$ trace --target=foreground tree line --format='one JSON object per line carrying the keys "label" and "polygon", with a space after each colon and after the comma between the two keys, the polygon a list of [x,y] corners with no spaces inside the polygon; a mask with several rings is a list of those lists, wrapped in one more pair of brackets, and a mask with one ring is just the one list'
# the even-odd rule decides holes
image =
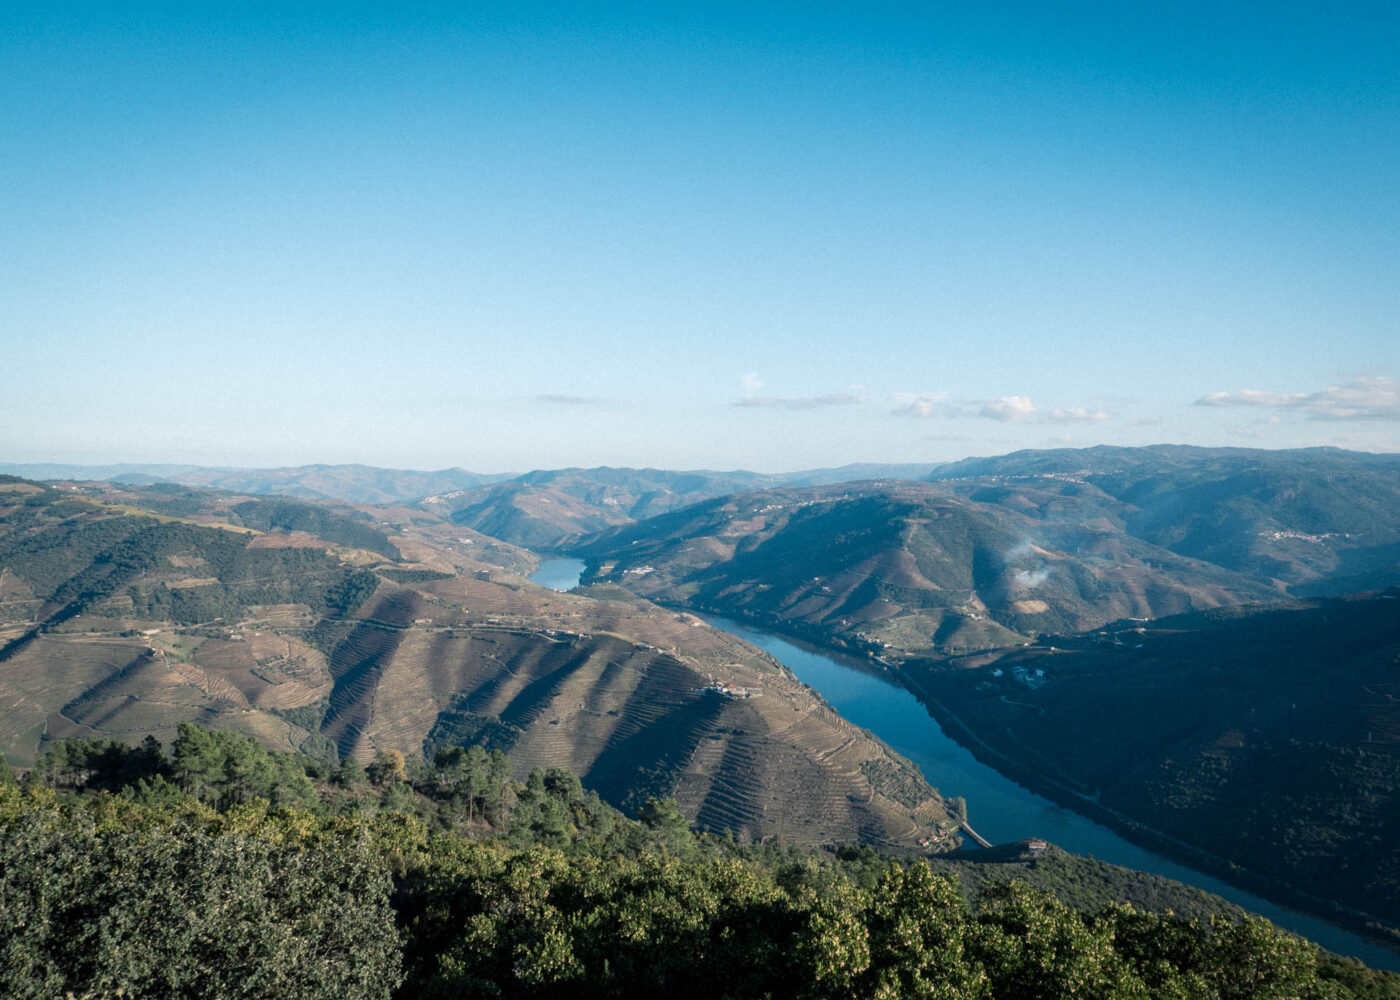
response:
{"label": "foreground tree line", "polygon": [[185,725],[168,751],[153,739],[135,748],[105,741],[59,743],[17,782],[0,766],[0,990],[6,997],[471,998],[505,997],[1040,998],[1331,998],[1400,996],[1399,978],[1329,957],[1259,919],[1190,921],[1113,904],[1092,912],[1072,908],[1022,882],[990,887],[970,904],[956,881],[918,860],[884,858],[865,848],[820,855],[751,846],[689,832],[674,803],[653,800],[634,821],[609,808],[564,771],[539,772],[514,783],[503,755],[453,747],[424,764],[384,753],[366,768],[350,761],[333,770],[308,758],[269,752],[248,737]]}

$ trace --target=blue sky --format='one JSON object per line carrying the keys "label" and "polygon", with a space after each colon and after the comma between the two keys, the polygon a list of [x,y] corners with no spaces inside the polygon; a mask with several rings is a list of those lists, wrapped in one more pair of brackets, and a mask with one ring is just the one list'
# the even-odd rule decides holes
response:
{"label": "blue sky", "polygon": [[0,413],[0,460],[276,465],[318,461],[499,471],[595,464],[783,470],[860,461],[935,461],[1030,447],[1168,442],[1400,450],[1400,15],[1381,5],[981,4],[842,7],[708,4],[418,6],[11,4],[0,8],[0,334],[6,374]]}

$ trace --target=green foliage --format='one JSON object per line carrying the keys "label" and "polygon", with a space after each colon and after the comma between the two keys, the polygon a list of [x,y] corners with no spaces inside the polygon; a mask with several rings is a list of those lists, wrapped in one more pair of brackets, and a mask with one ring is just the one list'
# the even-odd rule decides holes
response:
{"label": "green foliage", "polygon": [[475,714],[469,710],[470,695],[457,694],[439,714],[424,743],[424,756],[430,759],[444,747],[479,745],[508,752],[522,732],[519,728],[507,725],[494,717]]}
{"label": "green foliage", "polygon": [[181,787],[201,800],[219,807],[245,803],[255,798],[266,800],[274,805],[313,807],[320,801],[315,788],[307,777],[305,763],[297,756],[267,750],[253,738],[235,732],[205,729],[190,723],[181,723],[172,750],[174,774]]}
{"label": "green foliage", "polygon": [[123,751],[103,740],[54,744],[24,790],[0,784],[0,907],[13,931],[0,944],[0,993],[18,997],[72,995],[358,997],[411,997],[786,998],[808,1000],[935,997],[980,1000],[1060,997],[1343,1000],[1395,997],[1398,978],[1335,959],[1320,963],[1316,948],[1258,919],[1218,916],[1207,922],[1112,905],[1082,910],[1022,881],[983,881],[970,904],[956,874],[847,845],[832,858],[693,835],[672,801],[652,799],[630,822],[562,770],[534,771],[523,785],[512,781],[506,756],[480,747],[445,747],[426,765],[381,752],[367,770],[347,757],[330,783],[311,784],[307,759],[264,751],[248,737],[182,725],[169,762],[153,742]]}
{"label": "green foliage", "polygon": [[413,569],[383,568],[377,570],[379,575],[393,582],[408,585],[452,578],[451,574],[425,569]]}
{"label": "green foliage", "polygon": [[301,531],[344,546],[368,550],[394,560],[401,558],[398,550],[381,531],[351,518],[336,513],[316,505],[279,497],[275,498],[250,500],[233,506],[232,512],[243,526],[262,531]]}
{"label": "green foliage", "polygon": [[7,933],[0,938],[0,994],[20,1000],[68,996],[139,996],[145,998],[389,998],[401,977],[398,939],[389,902],[390,878],[362,840],[319,837],[313,845],[261,830],[246,831],[159,812],[60,807],[47,795],[0,788],[0,913],[4,913]]}

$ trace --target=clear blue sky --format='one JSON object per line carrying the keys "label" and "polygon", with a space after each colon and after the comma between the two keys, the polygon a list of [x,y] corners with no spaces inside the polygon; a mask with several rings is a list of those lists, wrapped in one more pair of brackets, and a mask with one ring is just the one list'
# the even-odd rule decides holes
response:
{"label": "clear blue sky", "polygon": [[7,3],[0,8],[0,461],[170,461],[261,466],[321,461],[501,471],[580,464],[787,469],[861,461],[933,461],[1028,447],[1151,442],[1400,449],[1400,18],[1391,4],[1085,4],[737,5],[707,4],[423,6]]}

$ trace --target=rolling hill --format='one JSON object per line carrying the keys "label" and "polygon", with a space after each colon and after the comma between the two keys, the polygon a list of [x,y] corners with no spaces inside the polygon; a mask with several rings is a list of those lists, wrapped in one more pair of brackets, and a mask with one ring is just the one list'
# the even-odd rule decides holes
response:
{"label": "rolling hill", "polygon": [[928,466],[884,466],[869,465],[775,475],[748,472],[674,471],[619,468],[570,469],[532,472],[503,483],[424,499],[420,505],[453,521],[514,543],[544,550],[558,550],[585,535],[611,527],[630,524],[727,494],[793,484],[809,485],[847,481],[858,473],[879,474],[883,470],[892,478],[916,478],[929,472]]}
{"label": "rolling hill", "polygon": [[1079,631],[1123,616],[1147,617],[1276,597],[1278,591],[1228,570],[1176,554],[1125,534],[1104,508],[1122,506],[1099,494],[1061,505],[1047,500],[1050,515],[1026,499],[1026,509],[960,498],[938,484],[875,482],[761,491],[717,499],[634,525],[600,532],[572,549],[590,562],[590,579],[620,583],[647,598],[752,617],[838,645],[890,655],[950,653],[1019,644],[1042,632]]}
{"label": "rolling hill", "polygon": [[620,592],[595,597],[558,594],[529,584],[514,572],[533,563],[529,554],[417,511],[316,504],[198,491],[166,484],[149,487],[67,484],[61,489],[8,477],[0,483],[0,750],[22,765],[52,739],[103,735],[135,743],[148,734],[167,741],[182,720],[239,730],[278,748],[364,760],[389,749],[409,755],[460,742],[507,748],[522,775],[534,767],[568,767],[612,802],[633,810],[652,795],[672,795],[702,827],[794,843],[855,841],[914,846],[921,841],[953,846],[958,821],[912,765],[839,717],[780,665],[744,642]]}
{"label": "rolling hill", "polygon": [[1400,456],[1349,452],[1327,448],[1276,451],[1158,446],[1022,452],[989,459],[971,459],[939,468],[929,477],[961,496],[1023,508],[1025,495],[1093,491],[1117,505],[1123,533],[1185,556],[1207,561],[1263,582],[1277,581],[1295,594],[1339,594],[1383,587],[1400,580]]}
{"label": "rolling hill", "polygon": [[124,465],[90,466],[49,463],[0,463],[0,472],[38,480],[107,481],[126,485],[179,484],[251,494],[276,494],[305,499],[327,499],[381,505],[422,504],[423,509],[512,543],[550,549],[599,528],[627,523],[727,493],[781,485],[815,485],[874,478],[919,479],[933,471],[934,465],[863,464],[779,474],[615,468],[537,470],[520,475],[475,473],[455,468],[429,472],[354,465],[318,465],[265,469],[214,468],[188,465]]}
{"label": "rolling hill", "polygon": [[304,499],[335,499],[355,503],[390,504],[410,502],[430,494],[470,488],[510,478],[510,474],[481,474],[455,468],[433,471],[389,469],[356,464],[328,465],[323,464],[265,469],[222,468],[190,465],[132,464],[92,466],[51,463],[0,463],[0,472],[35,480],[108,481],[124,485],[148,485],[160,482],[254,494],[275,494]]}

